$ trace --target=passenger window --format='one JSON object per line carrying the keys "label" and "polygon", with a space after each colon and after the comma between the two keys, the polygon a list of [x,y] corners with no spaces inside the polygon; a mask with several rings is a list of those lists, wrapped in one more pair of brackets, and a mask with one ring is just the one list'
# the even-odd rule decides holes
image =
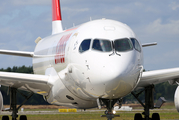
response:
{"label": "passenger window", "polygon": [[123,39],[115,40],[114,43],[114,47],[116,51],[121,52],[128,51],[133,49],[132,45],[129,39],[125,38]]}
{"label": "passenger window", "polygon": [[88,50],[89,50],[91,41],[91,39],[89,39],[82,41],[82,42],[79,48],[79,52],[82,53]]}
{"label": "passenger window", "polygon": [[140,52],[141,52],[141,48],[139,43],[135,38],[131,38],[131,40],[135,49]]}
{"label": "passenger window", "polygon": [[103,40],[95,39],[93,42],[92,48],[95,50],[101,51],[104,52],[108,52],[112,51],[112,46],[110,41],[108,40]]}

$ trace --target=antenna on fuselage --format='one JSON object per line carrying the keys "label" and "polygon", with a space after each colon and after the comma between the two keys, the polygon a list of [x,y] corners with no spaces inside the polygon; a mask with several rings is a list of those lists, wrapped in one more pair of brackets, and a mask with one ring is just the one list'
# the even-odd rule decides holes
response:
{"label": "antenna on fuselage", "polygon": [[90,21],[92,21],[92,17],[90,17]]}
{"label": "antenna on fuselage", "polygon": [[75,27],[75,23],[73,23],[73,27]]}
{"label": "antenna on fuselage", "polygon": [[52,34],[55,34],[63,32],[62,21],[61,13],[60,4],[60,0],[52,0]]}

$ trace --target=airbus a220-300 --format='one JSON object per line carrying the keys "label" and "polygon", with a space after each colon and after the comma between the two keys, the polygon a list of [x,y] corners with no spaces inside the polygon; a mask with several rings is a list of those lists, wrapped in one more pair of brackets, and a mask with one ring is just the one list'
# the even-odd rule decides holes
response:
{"label": "airbus a220-300", "polygon": [[[139,40],[137,39],[135,34],[130,27],[125,24],[115,20],[105,19],[93,20],[67,30],[63,30],[61,20],[60,0],[52,0],[52,35],[44,38],[40,38],[36,39],[36,46],[34,52],[17,51],[9,50],[0,50],[0,54],[4,54],[25,57],[31,57],[33,60],[33,68],[34,74],[11,73],[7,72],[0,72],[0,84],[9,87],[10,95],[10,111],[12,111],[12,120],[16,120],[18,115],[17,116],[18,109],[24,104],[22,103],[18,108],[16,101],[16,94],[18,90],[30,91],[30,95],[26,97],[27,101],[34,93],[42,95],[47,102],[51,104],[81,109],[87,109],[104,106],[107,108],[103,116],[110,120],[115,117],[120,117],[117,115],[113,114],[113,109],[116,102],[120,108],[121,107],[123,98],[130,93],[139,101],[144,108],[144,118],[142,118],[142,114],[138,113],[134,115],[134,120],[150,119],[155,120],[161,119],[158,113],[153,113],[151,118],[149,118],[149,109],[159,108],[165,100],[161,98],[159,103],[154,106],[153,89],[156,84],[168,81],[174,84],[178,83],[179,79],[179,68],[143,72],[143,54],[142,47],[156,45],[156,43],[141,44]],[[175,94],[175,106],[179,112],[179,90],[177,87]],[[137,97],[143,92],[145,92],[145,104]],[[25,115],[20,116],[20,120],[27,120]],[[1,94],[1,109],[3,109],[3,98]],[[2,120],[9,120],[9,116],[3,116]],[[139,94],[134,91],[141,90]]]}

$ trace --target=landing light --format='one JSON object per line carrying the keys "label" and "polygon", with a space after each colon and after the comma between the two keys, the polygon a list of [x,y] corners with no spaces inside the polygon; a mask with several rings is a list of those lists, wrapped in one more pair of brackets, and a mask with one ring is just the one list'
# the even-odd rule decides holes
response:
{"label": "landing light", "polygon": [[113,110],[113,114],[116,114],[116,112],[117,111]]}

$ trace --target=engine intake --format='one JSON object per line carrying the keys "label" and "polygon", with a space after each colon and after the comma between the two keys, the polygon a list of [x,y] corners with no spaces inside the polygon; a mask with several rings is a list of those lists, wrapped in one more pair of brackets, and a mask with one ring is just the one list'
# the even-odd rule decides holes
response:
{"label": "engine intake", "polygon": [[174,99],[175,106],[178,112],[179,112],[179,86],[178,86],[175,92]]}
{"label": "engine intake", "polygon": [[2,111],[4,107],[3,106],[3,97],[1,91],[0,94],[0,113]]}

